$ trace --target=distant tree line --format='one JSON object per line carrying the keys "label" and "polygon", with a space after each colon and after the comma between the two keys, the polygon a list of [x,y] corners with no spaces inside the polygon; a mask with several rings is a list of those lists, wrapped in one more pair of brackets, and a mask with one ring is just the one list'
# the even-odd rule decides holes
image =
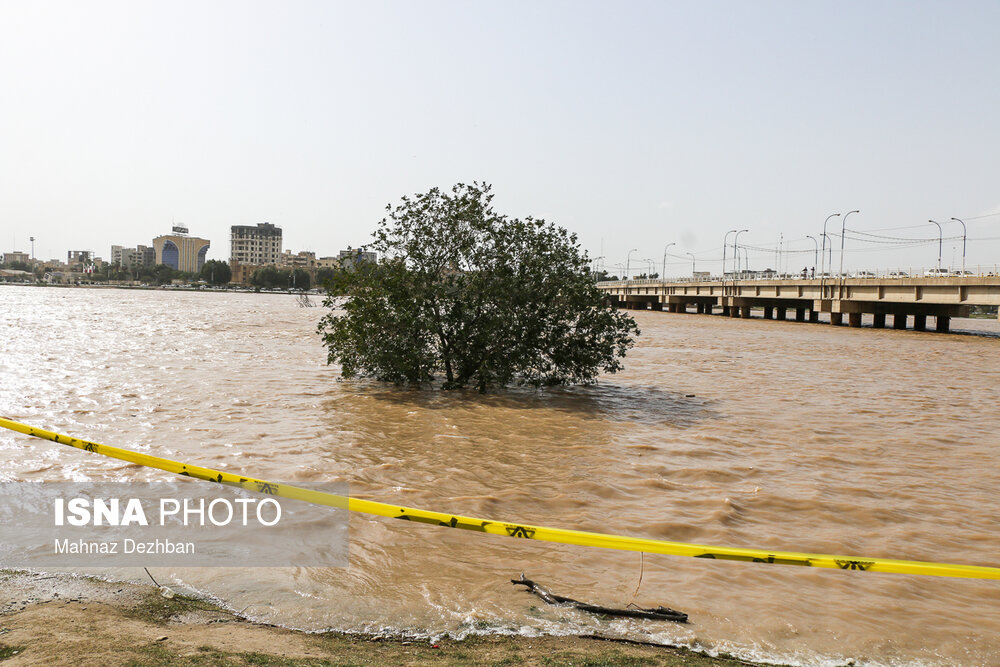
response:
{"label": "distant tree line", "polygon": [[311,276],[306,270],[300,268],[292,269],[280,269],[274,266],[268,266],[256,269],[249,280],[252,286],[263,289],[309,290],[311,286]]}
{"label": "distant tree line", "polygon": [[13,270],[31,272],[32,270],[31,266],[27,262],[15,261],[7,263],[0,262],[0,269]]}

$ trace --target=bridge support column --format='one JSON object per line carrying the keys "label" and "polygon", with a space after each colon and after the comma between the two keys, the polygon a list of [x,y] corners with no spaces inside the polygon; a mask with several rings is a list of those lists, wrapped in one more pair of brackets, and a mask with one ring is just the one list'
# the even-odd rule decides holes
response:
{"label": "bridge support column", "polygon": [[706,308],[706,304],[702,303],[697,303],[696,306],[696,313],[699,314],[705,314]]}
{"label": "bridge support column", "polygon": [[893,328],[899,330],[903,330],[907,328],[907,315],[903,314],[893,314]]}
{"label": "bridge support column", "polygon": [[886,318],[885,314],[877,313],[873,315],[873,327],[880,329],[885,328]]}
{"label": "bridge support column", "polygon": [[810,309],[809,314],[809,322],[813,323],[817,323],[819,319],[819,312],[815,310]]}
{"label": "bridge support column", "polygon": [[786,320],[787,316],[787,311],[785,307],[777,307],[776,319],[780,321]]}
{"label": "bridge support column", "polygon": [[764,319],[771,320],[774,316],[774,311],[773,307],[769,306],[764,306]]}
{"label": "bridge support column", "polygon": [[862,323],[862,314],[859,312],[853,312],[848,314],[849,326],[856,328],[861,327]]}
{"label": "bridge support column", "polygon": [[651,307],[652,305],[652,310],[657,311],[662,311],[664,303],[657,301],[653,302],[652,301]]}
{"label": "bridge support column", "polygon": [[926,315],[914,315],[914,322],[913,327],[915,331],[926,331]]}
{"label": "bridge support column", "polygon": [[936,331],[938,332],[947,333],[950,328],[950,317],[946,316],[936,316]]}
{"label": "bridge support column", "polygon": [[729,316],[730,314],[730,307],[723,304],[722,309],[722,316]]}
{"label": "bridge support column", "polygon": [[831,312],[830,321],[831,325],[838,326],[842,324],[843,314],[838,312]]}
{"label": "bridge support column", "polygon": [[750,318],[751,316],[751,308],[748,306],[744,306],[741,310],[741,317],[745,319]]}
{"label": "bridge support column", "polygon": [[806,318],[806,308],[796,308],[796,322],[804,322]]}
{"label": "bridge support column", "polygon": [[741,308],[740,306],[730,306],[730,317],[736,318],[740,316],[740,312]]}

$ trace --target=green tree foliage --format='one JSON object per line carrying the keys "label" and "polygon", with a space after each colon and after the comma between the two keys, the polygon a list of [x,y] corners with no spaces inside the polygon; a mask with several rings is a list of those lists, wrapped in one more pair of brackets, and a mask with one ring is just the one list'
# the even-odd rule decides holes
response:
{"label": "green tree foliage", "polygon": [[218,286],[227,284],[230,282],[232,275],[231,269],[228,263],[218,260],[208,260],[203,266],[199,274],[200,279],[204,280],[210,284]]}
{"label": "green tree foliage", "polygon": [[309,272],[301,268],[296,268],[292,273],[292,289],[305,291],[311,289],[311,278]]}
{"label": "green tree foliage", "polygon": [[10,270],[13,270],[30,272],[33,269],[29,263],[20,261],[14,261],[4,265],[0,265],[3,268]]}
{"label": "green tree foliage", "polygon": [[[168,265],[161,264],[154,267],[152,274],[153,281],[158,285],[164,285],[169,284],[178,276],[178,272]],[[144,272],[140,272],[140,278],[147,274]]]}
{"label": "green tree foliage", "polygon": [[436,188],[388,207],[370,248],[381,254],[381,262],[359,264],[354,271],[337,273],[324,304],[331,309],[319,325],[331,363],[340,363],[343,377],[364,376],[401,384],[422,384],[444,374],[444,388],[476,387],[481,391],[513,383],[537,386],[593,382],[600,372],[616,373],[638,330],[632,318],[610,306],[596,288],[585,252],[581,252],[575,235],[542,220],[509,218],[494,212],[489,184],[455,185],[450,194]]}
{"label": "green tree foliage", "polygon": [[308,272],[300,268],[292,270],[286,269],[279,269],[274,266],[267,266],[254,271],[250,279],[250,283],[257,288],[287,290],[308,290],[311,286],[311,280]]}
{"label": "green tree foliage", "polygon": [[329,267],[321,267],[316,272],[316,281],[317,287],[323,286],[324,287],[332,283],[335,279],[340,269]]}

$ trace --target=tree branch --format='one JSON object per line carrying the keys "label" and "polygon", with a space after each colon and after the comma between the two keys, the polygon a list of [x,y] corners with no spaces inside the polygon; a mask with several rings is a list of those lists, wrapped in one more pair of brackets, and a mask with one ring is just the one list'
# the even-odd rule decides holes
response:
{"label": "tree branch", "polygon": [[627,608],[623,609],[609,608],[582,602],[569,598],[553,594],[531,580],[525,578],[522,572],[519,579],[511,579],[511,584],[527,586],[528,591],[535,594],[550,605],[568,605],[575,608],[592,613],[614,616],[660,620],[683,623],[687,623],[688,615],[670,608],[661,606],[647,609],[639,608],[631,609]]}

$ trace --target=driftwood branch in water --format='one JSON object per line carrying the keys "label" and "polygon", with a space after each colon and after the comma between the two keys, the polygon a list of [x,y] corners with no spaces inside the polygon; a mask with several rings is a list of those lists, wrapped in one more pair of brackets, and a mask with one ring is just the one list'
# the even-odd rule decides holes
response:
{"label": "driftwood branch in water", "polygon": [[604,607],[578,601],[574,599],[553,594],[530,579],[526,579],[522,573],[520,579],[511,579],[512,584],[526,586],[528,591],[535,594],[550,605],[569,605],[580,610],[603,615],[661,620],[684,623],[689,619],[687,614],[662,606],[648,609],[638,608],[632,609],[628,608],[620,609]]}

